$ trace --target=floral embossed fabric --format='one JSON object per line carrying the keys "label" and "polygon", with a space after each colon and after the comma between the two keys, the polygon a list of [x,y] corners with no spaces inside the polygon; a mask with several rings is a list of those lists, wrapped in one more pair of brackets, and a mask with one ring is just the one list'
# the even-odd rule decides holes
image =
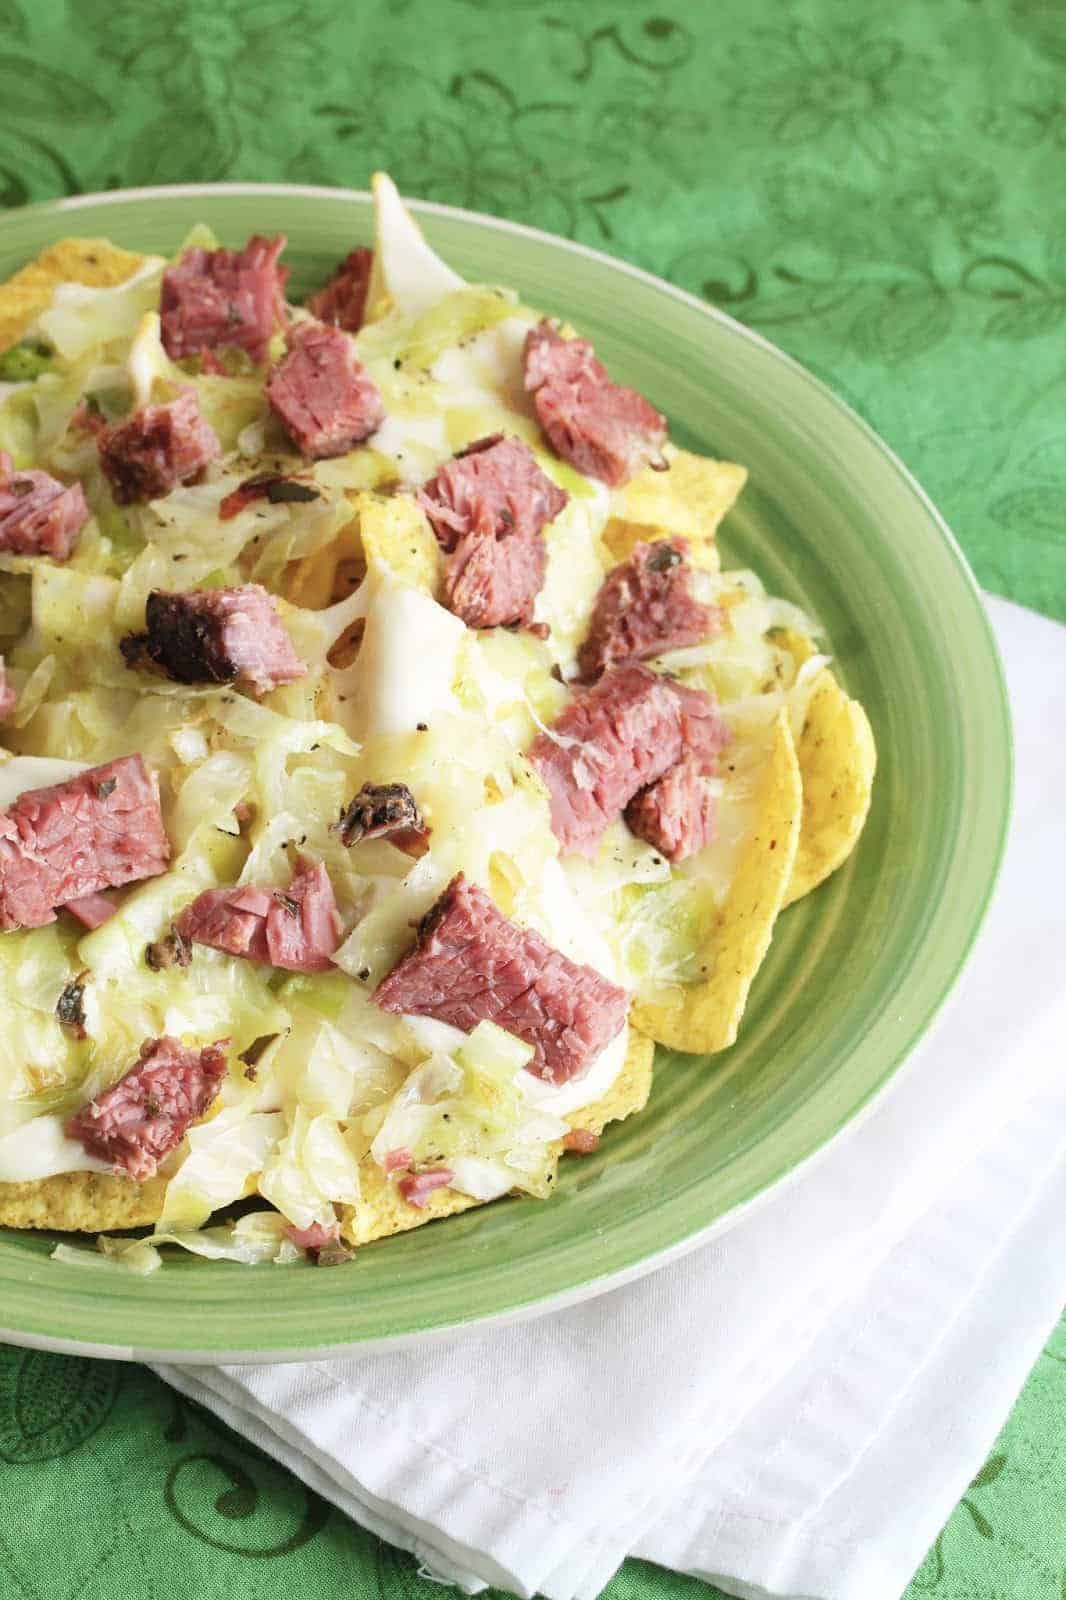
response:
{"label": "floral embossed fabric", "polygon": [[129,0],[0,0],[0,205],[113,186],[240,178],[361,186],[383,165],[410,194],[496,212],[601,246],[703,295],[781,344],[845,396],[903,456],[941,507],[986,586],[1063,618],[1066,612],[1066,27],[1054,0],[907,0],[887,9],[841,0],[630,0],[328,0],[186,0],[172,8]]}
{"label": "floral embossed fabric", "polygon": [[[122,0],[0,0],[0,207],[107,187],[231,178],[361,186],[383,165],[410,194],[494,212],[577,238],[659,273],[758,329],[814,370],[886,437],[937,501],[987,587],[1066,619],[1066,14],[1056,0],[907,0],[887,8],[840,0],[358,0],[183,0],[174,7]],[[173,1600],[383,1597],[387,1600],[439,1600],[410,1558],[379,1544],[144,1370],[6,1349],[0,1352],[0,1596],[29,1600],[164,1595]],[[910,1600],[1060,1600],[1066,1592],[1066,1322],[1039,1362],[1000,1441],[911,1585]],[[695,1600],[707,1587],[631,1560],[606,1591],[610,1600]]]}

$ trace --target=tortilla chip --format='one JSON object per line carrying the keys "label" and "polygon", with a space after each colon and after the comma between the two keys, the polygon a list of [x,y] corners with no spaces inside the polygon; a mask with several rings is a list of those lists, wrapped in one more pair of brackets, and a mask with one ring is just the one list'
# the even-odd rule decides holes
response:
{"label": "tortilla chip", "polygon": [[628,1048],[621,1072],[604,1097],[592,1104],[574,1111],[565,1118],[573,1128],[600,1134],[608,1123],[621,1120],[644,1109],[652,1087],[655,1042],[630,1026]]}
{"label": "tortilla chip", "polygon": [[[372,1159],[365,1157],[360,1167],[362,1198],[358,1206],[344,1209],[342,1234],[346,1242],[356,1247],[486,1203],[444,1188],[432,1192],[421,1209],[410,1205]],[[600,1133],[608,1122],[620,1120],[644,1108],[651,1089],[654,1042],[631,1028],[625,1061],[620,1075],[602,1100],[572,1113],[566,1120],[574,1127]]]}
{"label": "tortilla chip", "polygon": [[683,535],[691,541],[693,563],[717,571],[719,563],[714,541],[718,524],[735,503],[748,477],[746,468],[668,447],[669,470],[660,472],[647,467],[618,493],[619,510],[604,530],[604,540],[616,561],[626,560],[637,542]]}
{"label": "tortilla chip", "polygon": [[348,597],[369,568],[437,596],[443,575],[443,560],[437,540],[413,496],[401,493],[386,495],[367,489],[347,490],[353,513],[352,520],[329,547],[292,563],[284,576],[284,596],[295,605],[314,610]]}
{"label": "tortilla chip", "polygon": [[698,985],[665,987],[658,998],[635,1002],[633,1016],[643,1031],[665,1046],[693,1053],[708,1053],[724,1049],[735,1041],[752,982],[769,948],[775,922],[790,882],[798,844],[802,807],[802,790],[799,766],[785,711],[776,718],[773,744],[762,782],[757,823],[717,919],[708,950],[710,975]]}
{"label": "tortilla chip", "polygon": [[121,283],[131,276],[144,261],[142,256],[121,249],[102,239],[71,238],[62,240],[47,249],[0,287],[0,352],[17,342],[50,302],[56,286],[63,282],[75,282],[92,287],[108,287]]}
{"label": "tortilla chip", "polygon": [[350,497],[357,509],[359,534],[367,567],[436,596],[439,591],[443,573],[443,557],[427,518],[412,495],[400,493],[384,496],[368,491],[358,491]]}
{"label": "tortilla chip", "polygon": [[828,667],[818,673],[797,747],[803,790],[802,820],[796,860],[784,902],[787,906],[820,884],[847,859],[859,838],[869,810],[876,764],[876,749],[871,727],[863,707],[845,693]]}
{"label": "tortilla chip", "polygon": [[[355,535],[354,522],[326,549],[290,562],[284,572],[278,588],[290,604],[309,611],[324,609],[334,600],[346,598],[358,584],[365,572]],[[356,583],[346,583],[345,577],[355,573]]]}
{"label": "tortilla chip", "polygon": [[92,1232],[126,1229],[155,1223],[161,1213],[166,1184],[166,1179],[158,1178],[142,1184],[110,1173],[79,1171],[23,1183],[0,1183],[0,1226],[16,1228]]}
{"label": "tortilla chip", "polygon": [[341,1234],[346,1243],[356,1247],[412,1229],[434,1220],[464,1211],[484,1202],[446,1188],[437,1189],[428,1195],[422,1207],[412,1206],[404,1199],[395,1183],[390,1182],[379,1166],[368,1155],[360,1164],[361,1200],[357,1206],[342,1208]]}

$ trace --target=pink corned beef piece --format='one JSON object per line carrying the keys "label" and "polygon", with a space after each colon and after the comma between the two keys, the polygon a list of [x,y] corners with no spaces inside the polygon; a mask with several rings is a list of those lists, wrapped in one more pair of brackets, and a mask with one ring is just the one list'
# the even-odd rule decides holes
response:
{"label": "pink corned beef piece", "polygon": [[260,693],[299,679],[307,673],[278,614],[273,597],[261,585],[249,584],[237,587],[180,592],[150,591],[146,605],[146,631],[126,637],[120,647],[131,668],[148,661],[180,683],[223,683],[241,680]]}
{"label": "pink corned beef piece", "polygon": [[629,559],[612,570],[599,591],[591,617],[588,635],[579,652],[578,662],[582,677],[591,682],[609,667],[628,661],[638,661],[696,643],[721,629],[721,614],[718,608],[698,602],[692,590],[692,569],[688,561],[688,543],[683,537],[648,544],[638,543]]}
{"label": "pink corned beef piece", "polygon": [[351,339],[341,329],[316,322],[296,324],[289,334],[287,354],[272,371],[265,390],[271,405],[302,454],[315,460],[342,455],[373,433],[385,417],[379,392],[355,354]]}
{"label": "pink corned beef piece", "polygon": [[554,451],[579,471],[617,488],[643,468],[658,461],[667,436],[667,420],[640,393],[613,383],[587,340],[564,340],[547,319],[526,334],[524,384],[532,395],[537,417]]}
{"label": "pink corned beef piece", "polygon": [[285,322],[284,286],[290,273],[276,263],[287,242],[283,235],[270,240],[256,234],[241,251],[186,249],[177,265],[166,268],[163,277],[160,304],[162,341],[167,354],[175,361],[196,352],[228,346],[246,350],[255,362],[264,361],[273,332]]}
{"label": "pink corned beef piece", "polygon": [[639,793],[625,809],[625,822],[635,835],[650,844],[671,862],[678,862],[697,852],[713,841],[716,830],[717,803],[708,783],[709,774],[706,759],[689,756],[676,763],[662,778]]}
{"label": "pink corned beef piece", "polygon": [[0,930],[40,926],[55,920],[55,909],[103,891],[164,872],[171,852],[159,806],[157,781],[138,754],[100,765],[57,785],[22,793],[0,816]]}
{"label": "pink corned beef piece", "polygon": [[625,1025],[627,993],[590,967],[575,964],[533,930],[521,928],[504,917],[486,893],[460,875],[454,878],[420,924],[415,946],[379,984],[373,998],[386,1011],[430,1016],[467,1032],[487,1019],[534,1047],[528,1071],[557,1084],[580,1074]]}
{"label": "pink corned beef piece", "polygon": [[0,551],[18,555],[47,555],[60,562],[68,559],[77,536],[90,515],[80,483],[64,485],[46,472],[37,470],[14,471],[11,455],[0,451]]}
{"label": "pink corned beef piece", "polygon": [[478,441],[444,465],[420,493],[418,499],[447,555],[444,584],[444,603],[471,628],[524,624],[531,622],[535,599],[543,585],[547,560],[542,528],[562,511],[570,498],[540,468],[526,444],[497,434]]}
{"label": "pink corned beef piece", "polygon": [[431,1193],[440,1188],[446,1187],[453,1181],[454,1175],[451,1169],[441,1167],[424,1170],[401,1179],[397,1186],[401,1194],[407,1203],[419,1209],[424,1208]]}
{"label": "pink corned beef piece", "polygon": [[112,1163],[114,1171],[141,1183],[155,1176],[159,1162],[177,1147],[190,1125],[202,1118],[217,1095],[226,1072],[229,1039],[220,1040],[199,1050],[186,1047],[170,1035],[144,1041],[136,1063],[115,1086],[98,1096],[66,1123],[67,1136],[79,1140],[90,1154]]}
{"label": "pink corned beef piece", "polygon": [[291,1225],[284,1230],[287,1237],[298,1247],[311,1252],[316,1252],[338,1242],[340,1235],[339,1223],[328,1226],[316,1223],[302,1229]]}
{"label": "pink corned beef piece", "polygon": [[341,936],[341,922],[326,866],[300,857],[288,887],[283,891],[251,886],[205,890],[181,914],[174,927],[179,938],[292,971],[310,973],[330,970]]}
{"label": "pink corned beef piece", "polygon": [[92,930],[102,925],[117,913],[117,906],[103,894],[92,894],[65,903],[64,909],[74,915],[79,922],[88,929]]}
{"label": "pink corned beef piece", "polygon": [[529,758],[549,790],[552,828],[563,850],[594,857],[605,828],[618,817],[638,792],[665,775],[686,753],[711,762],[730,734],[709,694],[677,684],[636,663],[612,668],[592,688],[579,690],[550,729],[539,734],[529,749]]}
{"label": "pink corned beef piece", "polygon": [[384,1172],[390,1173],[410,1167],[414,1159],[412,1152],[407,1146],[394,1148],[386,1153],[383,1164]]}
{"label": "pink corned beef piece", "polygon": [[107,429],[98,436],[100,463],[118,505],[162,498],[178,485],[197,480],[209,463],[221,454],[221,447],[212,427],[201,417],[195,392],[188,389],[169,404],[149,405],[126,420]]}
{"label": "pink corned beef piece", "polygon": [[361,247],[349,253],[327,284],[305,302],[307,309],[321,322],[338,326],[351,334],[362,328],[373,262],[373,251],[367,248]]}

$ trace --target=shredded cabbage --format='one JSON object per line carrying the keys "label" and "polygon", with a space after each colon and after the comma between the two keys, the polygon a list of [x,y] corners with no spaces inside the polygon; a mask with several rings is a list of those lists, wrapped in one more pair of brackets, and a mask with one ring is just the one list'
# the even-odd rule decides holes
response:
{"label": "shredded cabbage", "polygon": [[95,288],[73,283],[60,285],[55,292],[50,307],[38,317],[37,328],[66,363],[75,363],[92,352],[98,360],[104,360],[104,352],[119,352],[129,348],[143,316],[158,305],[162,272],[166,263],[160,257],[147,257],[141,267],[125,282],[115,287]]}
{"label": "shredded cabbage", "polygon": [[[155,1271],[164,1241],[219,1260],[297,1260],[284,1229],[333,1222],[336,1206],[359,1203],[359,1161],[406,1147],[416,1166],[447,1165],[456,1189],[483,1200],[515,1188],[548,1193],[565,1108],[607,1092],[625,1054],[624,1032],[581,1080],[560,1090],[528,1073],[529,1047],[486,1023],[467,1037],[432,1020],[385,1015],[370,998],[377,983],[412,946],[414,926],[457,872],[488,889],[501,910],[579,961],[632,988],[699,977],[700,951],[748,833],[772,716],[784,704],[797,732],[825,656],[797,666],[774,630],[817,631],[800,607],[768,595],[754,573],[697,574],[699,597],[721,606],[727,623],[716,636],[652,664],[718,696],[735,736],[718,780],[718,840],[678,869],[615,823],[593,861],[559,857],[545,790],[524,757],[533,737],[558,717],[609,559],[602,535],[616,499],[549,451],[523,385],[523,343],[536,315],[507,290],[466,284],[430,249],[387,178],[374,179],[378,234],[367,322],[353,344],[382,393],[387,419],[369,441],[342,457],[309,464],[298,457],[264,397],[265,370],[231,352],[224,377],[166,355],[160,333],[160,257],[113,290],[64,286],[1,373],[0,439],[16,460],[83,483],[91,514],[67,563],[0,555],[0,644],[19,703],[2,728],[0,809],[20,794],[126,752],[139,752],[157,775],[172,859],[165,874],[110,893],[117,914],[89,933],[63,911],[52,927],[0,935],[0,987],[9,998],[0,1050],[0,1178],[95,1165],[61,1130],[68,1110],[115,1082],[146,1039],[168,1031],[193,1046],[228,1037],[232,1066],[212,1111],[171,1156],[164,1212],[151,1240],[106,1241],[85,1260],[139,1272]],[[549,571],[534,614],[551,634],[469,629],[437,601],[443,556],[412,492],[458,449],[495,431],[524,440],[570,501],[546,531]],[[307,674],[257,699],[243,685],[184,685],[126,664],[119,643],[142,628],[150,592],[248,583],[269,587]],[[293,974],[196,945],[190,963],[153,971],[145,957],[199,892],[227,884],[284,889],[299,854],[326,865],[345,932],[331,973]],[[148,504],[116,506],[84,410],[108,423],[190,388],[223,449],[201,479]],[[336,820],[365,783],[408,785],[428,827],[428,852],[414,859],[386,837],[344,845]],[[222,505],[254,473],[300,478],[312,499],[254,499],[230,517]],[[74,978],[83,986],[85,1038],[58,1023],[55,1003]],[[222,1229],[203,1226],[219,1208],[258,1193],[274,1206]],[[201,228],[185,243],[214,247]]]}
{"label": "shredded cabbage", "polygon": [[254,1211],[227,1225],[196,1230],[176,1228],[156,1232],[149,1237],[129,1239],[99,1236],[95,1250],[60,1243],[52,1251],[52,1259],[71,1265],[116,1268],[141,1276],[148,1276],[162,1264],[159,1246],[171,1244],[210,1260],[234,1262],[245,1265],[273,1264],[286,1265],[303,1260],[303,1253],[287,1236],[285,1218],[272,1211]]}
{"label": "shredded cabbage", "polygon": [[330,1227],[335,1221],[334,1204],[356,1205],[360,1197],[358,1160],[361,1152],[354,1137],[349,1137],[336,1119],[324,1113],[312,1116],[305,1106],[297,1104],[291,1112],[288,1132],[263,1170],[257,1188],[299,1230],[317,1224]]}
{"label": "shredded cabbage", "polygon": [[529,1103],[520,1085],[533,1050],[490,1022],[482,1022],[450,1054],[434,1053],[410,1074],[383,1114],[371,1118],[377,1127],[369,1149],[373,1159],[386,1170],[390,1152],[407,1151],[414,1167],[446,1166],[467,1182],[495,1183],[495,1194],[514,1187],[543,1196],[548,1190],[556,1162],[551,1143],[567,1131],[565,1122]]}

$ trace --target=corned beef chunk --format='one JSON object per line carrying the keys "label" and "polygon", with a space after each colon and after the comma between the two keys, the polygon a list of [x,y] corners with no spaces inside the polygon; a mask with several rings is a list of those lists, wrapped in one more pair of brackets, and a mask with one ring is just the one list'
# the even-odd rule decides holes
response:
{"label": "corned beef chunk", "polygon": [[398,848],[412,855],[424,854],[428,844],[429,830],[411,790],[402,783],[380,785],[365,783],[347,806],[335,828],[345,846],[350,847],[364,840],[386,838]]}
{"label": "corned beef chunk", "polygon": [[590,967],[576,965],[533,930],[520,928],[503,916],[486,893],[460,874],[451,882],[420,924],[416,945],[380,983],[373,997],[385,1011],[431,1016],[469,1033],[482,1020],[491,1020],[534,1048],[529,1070],[547,1081],[563,1082],[581,1073],[625,1025],[627,994]]}
{"label": "corned beef chunk", "polygon": [[18,555],[47,555],[60,562],[68,560],[77,535],[90,515],[80,483],[66,486],[42,470],[13,471],[12,456],[0,450],[0,551]]}
{"label": "corned beef chunk", "polygon": [[454,1179],[455,1173],[450,1169],[442,1167],[426,1169],[403,1178],[397,1184],[398,1190],[407,1203],[418,1209],[424,1209],[430,1195],[436,1190],[448,1186]]}
{"label": "corned beef chunk", "polygon": [[589,632],[577,658],[582,677],[591,682],[611,666],[627,661],[638,661],[695,643],[720,629],[722,616],[716,607],[700,603],[693,594],[688,542],[684,538],[637,544],[628,560],[612,570],[598,593],[590,621]]}
{"label": "corned beef chunk", "polygon": [[274,330],[285,323],[284,285],[290,273],[277,265],[287,241],[283,235],[271,240],[254,235],[241,251],[186,249],[177,265],[166,268],[163,277],[160,303],[162,342],[168,355],[176,360],[200,351],[228,346],[245,350],[256,363],[264,360]]}
{"label": "corned beef chunk", "polygon": [[564,340],[547,318],[528,332],[525,345],[525,387],[532,395],[537,418],[555,452],[581,472],[614,487],[624,484],[642,468],[659,460],[667,434],[667,420],[638,392],[612,383],[587,340]]}
{"label": "corned beef chunk", "polygon": [[7,681],[6,672],[6,667],[2,656],[0,656],[0,721],[4,720],[11,714],[18,702],[19,692]]}
{"label": "corned beef chunk", "polygon": [[544,582],[547,560],[542,528],[562,511],[570,498],[540,468],[526,444],[497,434],[475,442],[445,465],[420,493],[418,498],[447,557],[444,584],[444,603],[469,626],[477,628],[526,624],[532,620],[534,602]]}
{"label": "corned beef chunk", "polygon": [[710,695],[675,683],[636,663],[610,669],[593,688],[579,690],[549,731],[541,732],[530,747],[529,758],[549,790],[552,828],[563,850],[594,857],[605,828],[617,818],[637,793],[665,775],[686,753],[712,762],[729,733]]}
{"label": "corned beef chunk", "polygon": [[309,1252],[317,1252],[339,1241],[340,1233],[338,1222],[328,1226],[316,1222],[303,1229],[291,1225],[285,1226],[285,1234],[295,1245]]}
{"label": "corned beef chunk", "polygon": [[356,356],[351,339],[338,328],[315,322],[296,324],[289,334],[287,354],[273,370],[265,388],[271,405],[302,454],[315,460],[342,455],[373,433],[385,417],[379,392]]}
{"label": "corned beef chunk", "polygon": [[625,809],[625,822],[635,835],[650,844],[671,862],[678,862],[697,852],[713,841],[716,829],[716,799],[709,786],[706,760],[690,756],[679,761],[658,781],[638,793]]}
{"label": "corned beef chunk", "polygon": [[177,939],[183,943],[197,943],[291,971],[308,973],[330,970],[342,931],[331,881],[324,865],[300,857],[288,887],[283,891],[251,886],[206,890],[181,913],[173,928]]}
{"label": "corned beef chunk", "polygon": [[207,465],[221,454],[221,446],[211,426],[201,417],[195,392],[187,389],[172,403],[147,406],[128,419],[101,432],[98,443],[101,467],[111,486],[113,497],[119,505],[162,498],[178,485],[198,479]]}
{"label": "corned beef chunk", "polygon": [[159,1162],[179,1144],[190,1125],[201,1119],[217,1095],[226,1072],[229,1039],[220,1040],[199,1050],[185,1047],[175,1038],[165,1036],[143,1042],[137,1062],[116,1085],[98,1096],[66,1123],[67,1136],[79,1140],[90,1154],[112,1163],[114,1171],[141,1183],[155,1176]]}
{"label": "corned beef chunk", "polygon": [[160,811],[157,783],[138,754],[95,767],[60,784],[23,793],[0,816],[0,930],[43,925],[55,920],[55,909],[110,889],[164,872],[171,852]]}
{"label": "corned beef chunk", "polygon": [[704,772],[713,772],[716,768],[718,757],[731,741],[730,729],[713,696],[706,692],[668,679],[668,683],[680,706],[682,756],[690,755],[702,763]]}
{"label": "corned beef chunk", "polygon": [[307,309],[321,322],[336,325],[348,332],[355,333],[362,327],[373,262],[373,251],[361,246],[347,256],[327,284],[306,302]]}
{"label": "corned beef chunk", "polygon": [[148,661],[179,683],[224,683],[241,680],[260,693],[297,680],[307,673],[277,612],[272,596],[260,585],[250,584],[232,588],[170,593],[153,589],[146,603],[146,631],[123,638],[120,649],[131,668]]}
{"label": "corned beef chunk", "polygon": [[92,930],[102,925],[117,913],[118,908],[115,903],[102,894],[96,893],[66,902],[64,909],[75,917],[85,927]]}

